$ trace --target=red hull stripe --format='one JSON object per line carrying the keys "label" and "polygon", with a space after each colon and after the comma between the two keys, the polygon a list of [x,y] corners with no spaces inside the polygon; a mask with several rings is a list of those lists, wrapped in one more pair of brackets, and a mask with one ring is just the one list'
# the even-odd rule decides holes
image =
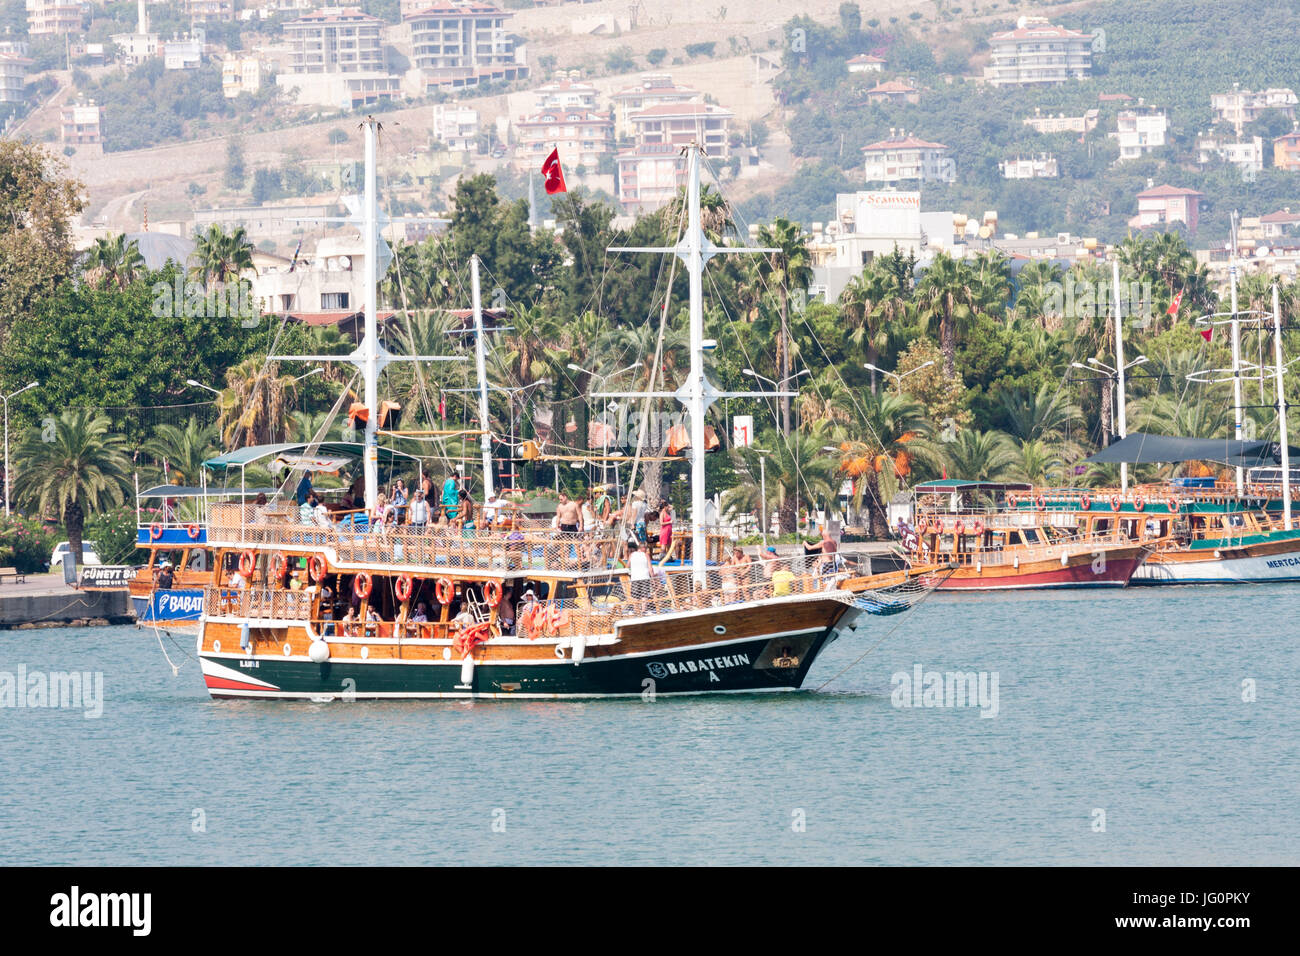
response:
{"label": "red hull stripe", "polygon": [[1105,571],[1100,574],[1092,574],[1091,563],[1062,568],[1058,570],[1021,574],[1003,575],[987,571],[982,575],[967,577],[950,577],[940,585],[940,590],[995,588],[1027,588],[1051,586],[1085,586],[1108,585],[1121,586],[1127,583],[1137,568],[1139,562],[1129,560],[1108,562]]}
{"label": "red hull stripe", "polygon": [[211,675],[205,673],[204,678],[209,689],[254,690],[264,691],[268,689],[278,689],[264,683],[257,684],[237,681]]}

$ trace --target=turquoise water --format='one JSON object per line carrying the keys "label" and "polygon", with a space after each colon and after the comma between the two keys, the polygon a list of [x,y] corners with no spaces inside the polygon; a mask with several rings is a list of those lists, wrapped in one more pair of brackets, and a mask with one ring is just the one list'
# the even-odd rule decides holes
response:
{"label": "turquoise water", "polygon": [[[174,678],[151,632],[128,627],[0,632],[0,670],[90,670],[104,674],[104,712],[98,720],[67,709],[0,709],[0,862],[8,864],[486,863],[1295,864],[1300,861],[1300,657],[1295,626],[1300,588],[1280,585],[1037,595],[944,595],[829,647],[807,684],[815,688],[883,637],[881,645],[823,691],[787,695],[588,702],[285,703],[210,701],[192,658],[192,638],[167,650],[184,665]],[[891,703],[892,674],[925,670],[997,672],[999,713],[984,719],[977,708],[897,708]],[[1257,701],[1242,701],[1244,679],[1255,681]]]}

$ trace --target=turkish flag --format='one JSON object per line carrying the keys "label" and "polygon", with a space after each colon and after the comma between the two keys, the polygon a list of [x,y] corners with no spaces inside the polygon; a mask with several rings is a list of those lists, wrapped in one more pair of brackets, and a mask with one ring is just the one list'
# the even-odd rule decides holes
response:
{"label": "turkish flag", "polygon": [[1167,311],[1167,315],[1176,318],[1181,305],[1181,303],[1183,296],[1183,290],[1180,290],[1174,297]]}
{"label": "turkish flag", "polygon": [[1212,338],[1213,331],[1212,327],[1207,327],[1199,332],[1206,342],[1210,342]]}
{"label": "turkish flag", "polygon": [[558,146],[547,157],[542,166],[542,172],[545,179],[545,190],[547,194],[566,192],[567,188],[558,153]]}

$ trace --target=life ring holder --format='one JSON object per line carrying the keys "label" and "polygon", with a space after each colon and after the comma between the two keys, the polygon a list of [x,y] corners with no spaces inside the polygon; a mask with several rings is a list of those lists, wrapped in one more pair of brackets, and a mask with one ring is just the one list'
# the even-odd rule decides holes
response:
{"label": "life ring holder", "polygon": [[255,552],[251,549],[245,549],[241,554],[239,560],[238,568],[242,576],[246,579],[250,577],[254,569],[255,563]]}
{"label": "life ring holder", "polygon": [[451,604],[455,594],[455,588],[453,583],[449,578],[441,577],[435,583],[435,597],[440,604],[445,605]]}
{"label": "life ring holder", "polygon": [[150,539],[155,541],[161,538],[163,530],[161,526],[157,521],[150,524],[149,529]]}
{"label": "life ring holder", "polygon": [[1006,499],[1008,507],[1012,508],[1016,508],[1018,504],[1018,497],[1014,494],[1008,494]]}
{"label": "life ring holder", "polygon": [[484,598],[487,604],[491,607],[497,607],[501,601],[502,593],[502,587],[499,581],[494,580],[490,580],[485,583],[483,590]]}
{"label": "life ring holder", "polygon": [[196,523],[191,523],[186,526],[186,528],[188,535],[191,540],[197,540],[200,533],[200,529]]}
{"label": "life ring holder", "polygon": [[1171,495],[1167,500],[1166,503],[1168,509],[1171,514],[1177,514],[1180,510],[1180,503],[1177,498]]}
{"label": "life ring holder", "polygon": [[288,562],[285,555],[277,553],[274,558],[272,564],[272,579],[278,582],[281,581],[288,566]]}
{"label": "life ring holder", "polygon": [[965,530],[965,524],[959,517],[954,524],[954,536],[958,537],[964,534]]}
{"label": "life ring holder", "polygon": [[354,579],[353,588],[354,594],[359,598],[363,600],[367,599],[372,592],[373,584],[371,576],[368,572],[362,571],[357,574]]}
{"label": "life ring holder", "polygon": [[395,593],[398,600],[404,602],[408,600],[413,592],[414,582],[412,575],[405,573],[398,576],[395,586]]}
{"label": "life ring holder", "polygon": [[318,555],[312,555],[308,560],[308,570],[313,582],[319,583],[324,576],[326,564],[323,558]]}
{"label": "life ring holder", "polygon": [[1035,499],[1035,509],[1041,512],[1046,510],[1047,504],[1045,497],[1040,493]]}
{"label": "life ring holder", "polygon": [[972,528],[972,532],[974,535],[982,537],[986,530],[986,526],[982,520],[977,518],[973,523]]}
{"label": "life ring holder", "polygon": [[1092,498],[1089,494],[1085,493],[1080,496],[1080,505],[1082,510],[1090,510],[1092,502]]}
{"label": "life ring holder", "polygon": [[1109,502],[1113,511],[1120,512],[1122,508],[1122,500],[1118,494],[1110,496]]}
{"label": "life ring holder", "polygon": [[1133,502],[1135,511],[1142,512],[1145,507],[1145,498],[1141,495],[1136,495]]}

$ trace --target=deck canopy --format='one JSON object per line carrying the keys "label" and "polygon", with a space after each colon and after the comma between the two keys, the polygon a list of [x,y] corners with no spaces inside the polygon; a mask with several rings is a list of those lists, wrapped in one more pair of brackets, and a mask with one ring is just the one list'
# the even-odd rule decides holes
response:
{"label": "deck canopy", "polygon": [[972,481],[961,479],[940,479],[920,483],[912,490],[917,494],[957,493],[976,492],[993,493],[1013,491],[1030,491],[1033,487],[1032,483],[1013,481]]}
{"label": "deck canopy", "polygon": [[224,497],[254,497],[260,494],[274,495],[279,490],[273,487],[257,488],[223,487],[199,487],[168,485],[158,485],[137,493],[138,499],[161,498]]}
{"label": "deck canopy", "polygon": [[[204,461],[204,467],[213,470],[245,467],[268,458],[288,458],[297,457],[311,471],[310,463],[316,461],[327,463],[332,459],[361,460],[366,446],[358,442],[326,441],[318,443],[284,443],[250,446],[234,450]],[[378,461],[381,465],[419,464],[419,457],[383,447],[377,447]]]}
{"label": "deck canopy", "polygon": [[[1226,438],[1205,439],[1140,433],[1134,433],[1087,458],[1085,462],[1102,464],[1117,463],[1141,464],[1192,461],[1211,461],[1248,468],[1280,464],[1280,448],[1277,443],[1268,441],[1242,441]],[[1292,448],[1289,453],[1293,456],[1300,455],[1300,451]]]}

